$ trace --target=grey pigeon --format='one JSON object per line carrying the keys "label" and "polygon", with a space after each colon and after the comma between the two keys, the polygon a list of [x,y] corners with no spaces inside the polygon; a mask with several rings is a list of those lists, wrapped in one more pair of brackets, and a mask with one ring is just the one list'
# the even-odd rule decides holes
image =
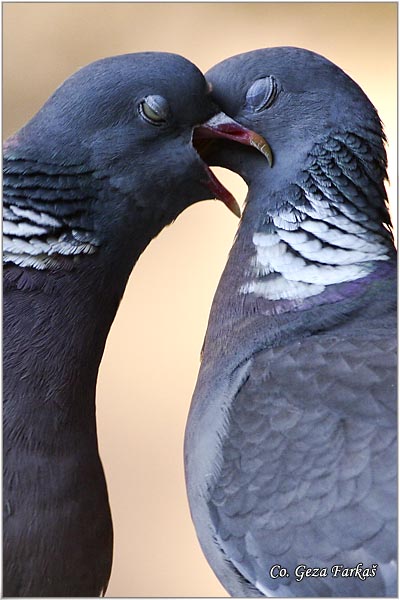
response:
{"label": "grey pigeon", "polygon": [[4,595],[9,596],[98,596],[106,591],[112,560],[112,527],[107,490],[97,444],[95,409],[95,390],[98,369],[107,336],[133,265],[150,241],[186,207],[200,200],[217,196],[235,210],[234,199],[216,179],[191,142],[196,130],[200,145],[214,136],[227,136],[245,144],[260,144],[260,138],[218,112],[205,79],[198,69],[182,57],[164,53],[142,53],[106,58],[83,68],[61,85],[31,121],[4,144],[4,393]]}
{"label": "grey pigeon", "polygon": [[264,136],[272,149],[274,163],[271,169],[251,149],[246,155],[226,141],[208,149],[210,162],[238,171],[250,185],[245,210],[213,303],[203,350],[201,368],[191,407],[185,442],[186,477],[191,511],[203,551],[216,574],[231,595],[243,597],[276,596],[396,596],[397,517],[396,384],[396,258],[384,184],[386,176],[385,140],[378,114],[360,87],[328,59],[303,49],[285,47],[259,50],[229,58],[207,72],[215,100],[230,116]]}

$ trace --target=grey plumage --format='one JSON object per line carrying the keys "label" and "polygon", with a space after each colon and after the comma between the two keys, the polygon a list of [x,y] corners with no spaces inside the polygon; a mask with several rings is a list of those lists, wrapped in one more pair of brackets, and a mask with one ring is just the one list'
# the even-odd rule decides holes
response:
{"label": "grey plumage", "polygon": [[4,365],[4,471],[3,488],[4,510],[4,595],[9,596],[96,596],[105,593],[112,567],[113,533],[106,483],[98,451],[95,412],[95,395],[97,374],[106,339],[133,266],[152,238],[194,202],[216,196],[235,209],[234,199],[216,179],[193,145],[194,131],[202,132],[202,138],[227,135],[219,128],[229,125],[229,137],[250,144],[253,134],[219,113],[203,75],[192,63],[176,55],[163,53],[142,53],[106,58],[83,68],[61,85],[32,120],[4,144]]}
{"label": "grey plumage", "polygon": [[[186,476],[192,515],[204,553],[224,586],[233,596],[380,596],[396,594],[397,518],[396,387],[396,282],[395,253],[385,193],[386,162],[383,131],[375,110],[359,87],[336,66],[314,53],[294,48],[275,48],[239,55],[216,66],[205,76],[212,82],[214,97],[228,114],[265,136],[275,157],[273,169],[264,167],[257,156],[234,151],[227,142],[209,150],[211,162],[239,171],[249,185],[245,211],[213,303],[202,355],[202,364],[190,412],[185,441]],[[370,570],[364,580],[356,570],[349,577],[344,570],[361,564]],[[321,570],[300,578],[301,565]],[[282,577],[270,576],[275,564],[287,570]]]}

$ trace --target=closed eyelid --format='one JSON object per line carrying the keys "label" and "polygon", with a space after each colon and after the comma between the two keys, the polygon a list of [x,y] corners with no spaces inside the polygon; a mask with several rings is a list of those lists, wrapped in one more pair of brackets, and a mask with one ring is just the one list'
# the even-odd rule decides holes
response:
{"label": "closed eyelid", "polygon": [[274,102],[279,90],[279,86],[277,80],[272,76],[267,76],[262,78],[258,78],[249,88],[246,94],[245,105],[258,112],[267,108]]}
{"label": "closed eyelid", "polygon": [[152,110],[161,116],[165,118],[167,117],[170,111],[168,101],[163,97],[159,95],[147,95],[143,100],[150,108]]}

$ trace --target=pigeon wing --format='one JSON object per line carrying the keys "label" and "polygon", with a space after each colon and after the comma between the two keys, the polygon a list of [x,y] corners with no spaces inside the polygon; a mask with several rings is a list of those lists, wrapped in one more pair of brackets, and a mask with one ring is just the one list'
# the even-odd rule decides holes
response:
{"label": "pigeon wing", "polygon": [[[396,520],[396,380],[395,337],[380,334],[348,337],[328,335],[311,336],[289,346],[266,349],[252,356],[248,377],[233,400],[226,434],[222,442],[222,466],[215,485],[210,491],[209,507],[217,542],[225,557],[249,584],[249,589],[271,596],[341,596],[380,596],[395,592]],[[361,562],[365,568],[378,564],[376,575],[362,580],[359,575],[332,577],[332,566],[354,567]],[[327,570],[327,576],[306,577],[296,582],[295,569],[300,565]],[[275,564],[287,569],[288,576],[274,579],[269,574]]]}

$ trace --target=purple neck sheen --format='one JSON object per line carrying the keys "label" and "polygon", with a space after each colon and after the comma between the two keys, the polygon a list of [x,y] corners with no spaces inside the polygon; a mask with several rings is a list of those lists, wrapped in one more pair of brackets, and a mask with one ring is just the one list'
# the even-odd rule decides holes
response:
{"label": "purple neck sheen", "polygon": [[326,290],[317,296],[305,299],[303,304],[299,309],[307,309],[317,304],[321,304],[339,302],[344,299],[349,299],[362,294],[374,283],[382,280],[389,279],[395,275],[396,269],[394,264],[382,262],[375,270],[365,277],[351,281],[339,284],[327,286]]}
{"label": "purple neck sheen", "polygon": [[271,300],[252,294],[247,294],[243,295],[243,310],[246,314],[255,313],[267,315],[278,315],[291,312],[308,310],[316,306],[333,304],[339,302],[362,296],[366,292],[376,283],[394,278],[396,275],[396,264],[392,261],[387,262],[381,262],[368,276],[355,280],[337,284],[327,285],[325,290],[319,294],[302,299],[293,299]]}

